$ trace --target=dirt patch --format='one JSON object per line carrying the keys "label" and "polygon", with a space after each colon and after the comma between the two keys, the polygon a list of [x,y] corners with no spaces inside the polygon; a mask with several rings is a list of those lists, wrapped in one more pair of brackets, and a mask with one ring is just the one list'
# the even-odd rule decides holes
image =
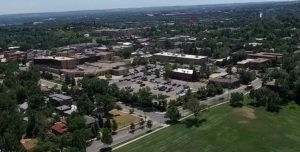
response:
{"label": "dirt patch", "polygon": [[109,113],[113,115],[113,119],[115,119],[118,125],[118,129],[120,129],[128,126],[132,123],[136,123],[140,121],[141,118],[131,114],[123,112],[124,111],[113,110]]}
{"label": "dirt patch", "polygon": [[240,108],[236,109],[236,110],[242,117],[253,120],[254,119],[256,119],[255,110],[251,108],[247,107],[244,107]]}

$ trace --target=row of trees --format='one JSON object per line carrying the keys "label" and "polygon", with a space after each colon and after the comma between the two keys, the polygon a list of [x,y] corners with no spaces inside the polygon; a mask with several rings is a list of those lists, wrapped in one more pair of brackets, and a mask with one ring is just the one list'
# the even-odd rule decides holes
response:
{"label": "row of trees", "polygon": [[223,88],[219,83],[215,83],[209,82],[211,83],[208,83],[206,87],[203,87],[199,88],[195,95],[198,99],[204,99],[208,97],[210,97],[221,94],[224,92]]}

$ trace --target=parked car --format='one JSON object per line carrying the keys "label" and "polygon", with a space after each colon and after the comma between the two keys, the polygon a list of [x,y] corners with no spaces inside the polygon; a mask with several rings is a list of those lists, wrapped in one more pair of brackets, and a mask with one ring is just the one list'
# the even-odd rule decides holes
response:
{"label": "parked car", "polygon": [[144,87],[146,85],[143,83],[139,85],[141,86],[139,87]]}

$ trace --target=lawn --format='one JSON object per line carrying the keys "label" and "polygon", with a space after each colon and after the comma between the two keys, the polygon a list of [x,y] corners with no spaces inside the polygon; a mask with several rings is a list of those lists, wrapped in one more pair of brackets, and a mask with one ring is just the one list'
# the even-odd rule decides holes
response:
{"label": "lawn", "polygon": [[132,123],[136,123],[140,121],[141,118],[131,114],[125,113],[121,111],[116,110],[112,110],[110,113],[114,115],[113,118],[114,119],[115,119],[118,125],[118,129],[121,129],[128,126]]}
{"label": "lawn", "polygon": [[234,109],[227,104],[209,110],[200,117],[207,120],[198,126],[190,125],[189,120],[177,125],[175,125],[158,132],[144,138],[117,150],[114,152],[300,152],[300,106],[292,104],[284,107],[279,113],[271,113],[267,112],[262,108],[258,108],[246,107]]}

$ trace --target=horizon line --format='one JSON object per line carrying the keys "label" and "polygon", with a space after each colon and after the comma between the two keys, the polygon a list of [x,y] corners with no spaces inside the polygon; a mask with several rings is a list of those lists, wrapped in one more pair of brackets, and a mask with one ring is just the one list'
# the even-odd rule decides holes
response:
{"label": "horizon line", "polygon": [[82,9],[74,10],[58,11],[54,11],[36,12],[32,12],[16,13],[0,14],[0,16],[4,16],[21,15],[25,15],[42,14],[46,14],[65,13],[72,12],[91,11],[109,11],[125,10],[135,9],[150,8],[160,8],[175,7],[179,7],[204,6],[222,5],[239,4],[251,4],[270,3],[283,3],[296,2],[300,2],[300,0],[290,0],[284,1],[286,0],[277,1],[273,0],[274,1],[251,2],[236,2],[222,3],[208,4],[204,4],[186,5],[175,5],[171,6],[167,5],[157,6],[152,6],[146,7],[148,6],[142,7],[123,7],[115,8],[97,9]]}

